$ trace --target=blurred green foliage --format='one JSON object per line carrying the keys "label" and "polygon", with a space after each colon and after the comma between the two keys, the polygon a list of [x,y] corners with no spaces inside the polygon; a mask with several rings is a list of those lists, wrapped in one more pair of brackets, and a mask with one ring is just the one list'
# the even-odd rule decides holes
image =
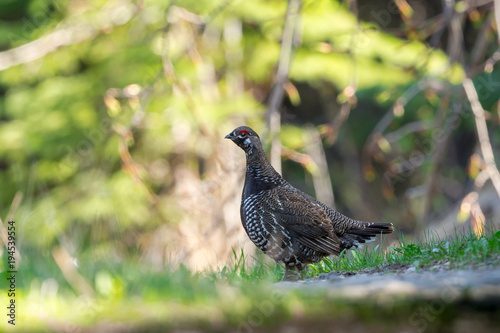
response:
{"label": "blurred green foliage", "polygon": [[[54,249],[65,248],[97,293],[112,299],[123,297],[121,275],[110,275],[106,270],[96,271],[103,265],[133,265],[147,257],[152,264],[169,265],[168,255],[178,253],[174,241],[186,233],[200,234],[202,241],[190,243],[210,250],[215,242],[206,238],[220,226],[227,197],[239,194],[242,179],[225,187],[218,184],[229,175],[241,175],[242,169],[235,169],[231,149],[221,138],[236,126],[245,122],[265,134],[265,106],[278,63],[287,1],[139,1],[13,0],[0,3],[0,71],[0,210],[3,219],[17,191],[24,195],[16,215],[22,264],[32,268],[20,277],[20,287],[25,288],[54,278],[67,287],[59,265],[54,262]],[[332,0],[308,1],[302,3],[299,40],[290,66],[290,83],[284,103],[282,141],[285,149],[305,153],[304,123],[312,123],[321,132],[339,209],[355,218],[390,221],[411,232],[421,217],[422,196],[408,199],[407,191],[426,183],[434,164],[435,136],[445,125],[454,103],[459,105],[459,122],[454,130],[442,177],[463,183],[474,181],[466,169],[475,144],[473,120],[460,86],[469,66],[451,59],[445,47],[430,47],[427,39],[412,36],[409,27],[406,36],[382,30],[378,23],[355,16],[345,3]],[[495,69],[473,77],[484,107],[495,117],[500,87],[500,71]],[[394,115],[386,131],[392,133],[415,121],[423,124],[422,129],[397,136],[393,141],[379,140],[370,151],[366,144],[375,126],[388,112]],[[345,87],[355,84],[356,99],[335,145],[328,141],[328,131],[342,104],[347,101]],[[308,166],[285,159],[282,171],[288,180],[310,193],[314,191]],[[455,202],[466,187],[451,195],[437,190],[432,212],[436,213]],[[476,36],[492,14],[480,10],[478,22],[463,31],[466,36]],[[208,200],[209,209],[185,221],[197,209],[196,197]],[[496,48],[496,32],[491,28],[484,36],[489,51]],[[405,164],[413,152],[421,153],[423,161],[406,169]],[[25,55],[35,56],[31,61],[21,61]],[[496,134],[493,145],[500,145],[500,137]],[[222,238],[233,237],[224,228]],[[15,51],[24,44],[33,48]],[[230,254],[231,246],[225,246],[222,251]],[[466,50],[462,57],[469,59],[471,52]],[[159,251],[155,238],[161,236]]]}

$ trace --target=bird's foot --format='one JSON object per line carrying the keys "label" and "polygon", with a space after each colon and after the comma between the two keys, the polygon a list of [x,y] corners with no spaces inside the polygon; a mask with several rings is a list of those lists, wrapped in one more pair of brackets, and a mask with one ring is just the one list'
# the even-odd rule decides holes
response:
{"label": "bird's foot", "polygon": [[282,278],[281,282],[295,282],[299,280],[301,276],[300,277],[300,272],[298,272],[286,266],[285,267],[285,273],[283,279]]}

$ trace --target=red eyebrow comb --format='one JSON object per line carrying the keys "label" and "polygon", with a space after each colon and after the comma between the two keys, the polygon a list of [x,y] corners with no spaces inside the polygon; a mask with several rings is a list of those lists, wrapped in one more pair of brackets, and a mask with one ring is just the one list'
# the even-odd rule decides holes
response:
{"label": "red eyebrow comb", "polygon": [[250,133],[246,130],[241,130],[237,133],[240,134],[244,133],[248,134]]}

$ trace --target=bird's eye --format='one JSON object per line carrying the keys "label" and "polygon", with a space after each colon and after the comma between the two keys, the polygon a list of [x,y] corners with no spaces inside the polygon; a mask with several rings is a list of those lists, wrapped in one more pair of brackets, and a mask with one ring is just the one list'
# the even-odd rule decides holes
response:
{"label": "bird's eye", "polygon": [[244,137],[249,134],[249,132],[245,130],[240,130],[239,132],[239,136]]}

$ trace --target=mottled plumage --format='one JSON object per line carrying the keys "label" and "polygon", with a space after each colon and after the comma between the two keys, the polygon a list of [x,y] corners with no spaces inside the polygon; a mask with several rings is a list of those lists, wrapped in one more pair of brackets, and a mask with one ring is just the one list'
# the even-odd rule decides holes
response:
{"label": "mottled plumage", "polygon": [[286,270],[284,280],[298,277],[290,271],[301,271],[307,264],[319,261],[323,257],[331,255],[339,255],[343,249],[357,248],[360,244],[370,241],[379,234],[387,234],[393,231],[392,223],[374,223],[358,221],[345,216],[327,206],[289,184],[271,165],[265,156],[259,136],[249,127],[241,126],[226,136],[246,152],[246,173],[240,212],[243,226],[252,242],[266,254],[279,263],[284,263]]}

